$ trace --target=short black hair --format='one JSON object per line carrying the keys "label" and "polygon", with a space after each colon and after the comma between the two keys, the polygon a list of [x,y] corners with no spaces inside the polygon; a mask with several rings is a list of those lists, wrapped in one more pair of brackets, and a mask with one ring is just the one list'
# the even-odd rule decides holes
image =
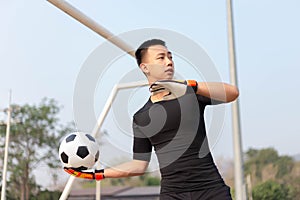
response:
{"label": "short black hair", "polygon": [[165,41],[164,41],[160,39],[151,39],[149,40],[148,40],[142,43],[138,48],[135,53],[135,55],[137,62],[138,66],[142,63],[142,59],[146,52],[150,46],[159,45],[165,46],[166,48],[166,44]]}

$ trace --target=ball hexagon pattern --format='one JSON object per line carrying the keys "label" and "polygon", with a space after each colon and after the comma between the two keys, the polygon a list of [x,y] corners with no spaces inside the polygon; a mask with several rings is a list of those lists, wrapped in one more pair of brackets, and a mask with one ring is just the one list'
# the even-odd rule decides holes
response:
{"label": "ball hexagon pattern", "polygon": [[94,137],[87,133],[79,132],[75,132],[69,134],[64,137],[60,145],[59,150],[59,156],[62,163],[64,167],[70,167],[83,170],[92,168],[98,160],[99,158],[99,146],[96,141]]}

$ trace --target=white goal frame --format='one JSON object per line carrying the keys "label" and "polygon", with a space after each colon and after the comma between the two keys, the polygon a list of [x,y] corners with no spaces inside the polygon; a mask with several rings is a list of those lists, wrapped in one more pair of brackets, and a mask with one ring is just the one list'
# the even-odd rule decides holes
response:
{"label": "white goal frame", "polygon": [[[140,87],[148,85],[148,81],[136,81],[138,82],[124,83],[120,83],[115,85],[112,90],[106,102],[102,111],[99,116],[96,124],[93,130],[92,135],[92,136],[96,138],[97,137],[99,133],[103,123],[107,115],[116,96],[119,90],[133,88]],[[62,194],[61,195],[59,200],[66,200],[72,188],[72,186],[76,177],[71,175],[67,182]],[[96,181],[96,200],[100,200],[100,181]]]}

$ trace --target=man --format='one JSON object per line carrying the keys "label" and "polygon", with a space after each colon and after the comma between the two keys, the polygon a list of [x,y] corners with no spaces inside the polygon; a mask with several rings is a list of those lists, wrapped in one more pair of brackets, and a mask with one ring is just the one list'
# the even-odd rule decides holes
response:
{"label": "man", "polygon": [[206,105],[210,105],[234,101],[239,95],[238,89],[234,86],[223,83],[187,81],[179,81],[173,80],[174,72],[174,63],[172,59],[172,54],[166,46],[164,41],[156,39],[152,39],[145,42],[139,47],[135,53],[138,65],[147,78],[150,86],[151,95],[147,103],[134,115],[133,120],[134,143],[133,150],[133,160],[115,167],[88,173],[80,172],[73,169],[64,169],[69,173],[78,177],[89,178],[100,180],[104,178],[116,178],[140,175],[144,174],[147,168],[151,157],[152,148],[153,146],[157,156],[161,173],[161,200],[185,199],[223,199],[231,199],[229,188],[224,182],[215,165],[207,143],[206,133],[204,121],[204,112]]}

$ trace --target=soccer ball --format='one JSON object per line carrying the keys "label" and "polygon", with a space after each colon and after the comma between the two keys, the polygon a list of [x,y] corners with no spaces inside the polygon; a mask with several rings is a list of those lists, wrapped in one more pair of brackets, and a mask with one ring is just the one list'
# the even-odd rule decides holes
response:
{"label": "soccer ball", "polygon": [[62,163],[64,167],[69,167],[74,168],[80,170],[84,170],[92,168],[98,160],[99,156],[99,147],[94,137],[87,133],[79,132],[75,132],[69,134],[64,137],[60,145],[59,150],[59,156]]}

